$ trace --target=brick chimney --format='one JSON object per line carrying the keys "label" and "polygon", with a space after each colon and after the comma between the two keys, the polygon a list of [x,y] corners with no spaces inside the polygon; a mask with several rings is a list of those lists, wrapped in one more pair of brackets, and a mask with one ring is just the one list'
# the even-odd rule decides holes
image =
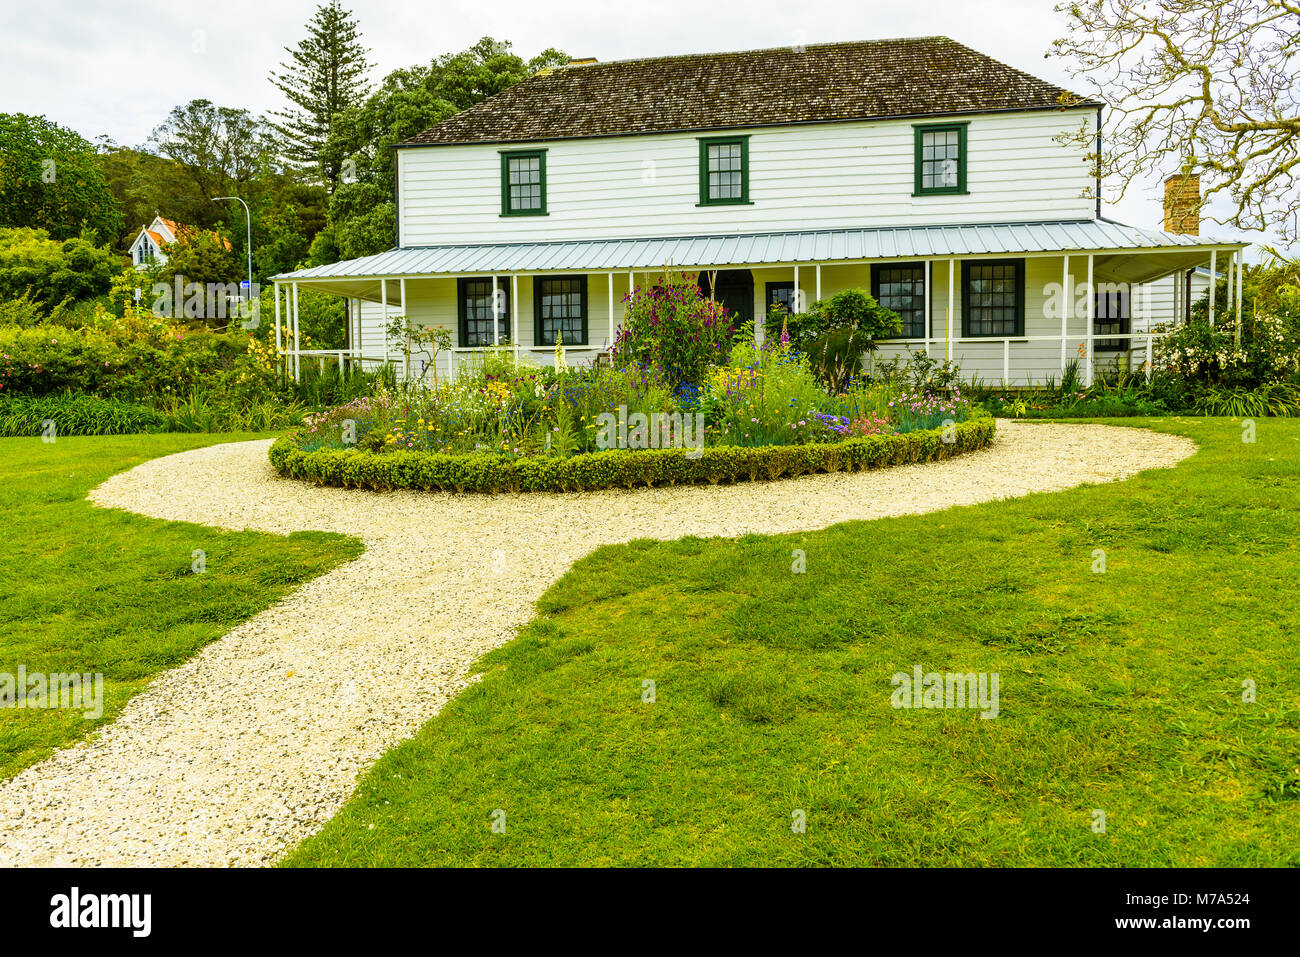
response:
{"label": "brick chimney", "polygon": [[1164,213],[1164,230],[1171,233],[1193,235],[1199,235],[1199,215],[1201,198],[1199,188],[1199,176],[1195,174],[1177,174],[1167,178],[1165,182]]}

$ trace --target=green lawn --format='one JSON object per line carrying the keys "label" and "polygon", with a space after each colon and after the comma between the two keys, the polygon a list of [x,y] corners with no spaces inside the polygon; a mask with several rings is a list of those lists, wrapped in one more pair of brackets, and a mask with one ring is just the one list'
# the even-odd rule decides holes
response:
{"label": "green lawn", "polygon": [[[30,673],[104,673],[104,714],[100,720],[85,720],[82,710],[0,708],[0,777],[8,776],[80,738],[114,715],[159,672],[180,664],[205,645],[309,579],[360,553],[360,543],[340,536],[305,532],[286,537],[251,532],[231,533],[183,523],[170,523],[93,507],[84,496],[110,475],[146,460],[179,451],[252,436],[144,435],[107,437],[66,437],[49,444],[26,438],[0,439],[0,496],[7,532],[0,541],[0,628],[0,673],[15,675],[20,665]],[[205,552],[205,570],[197,575],[192,568],[196,548]]]}
{"label": "green lawn", "polygon": [[[815,534],[634,544],[601,549],[577,566],[542,599],[539,616],[513,642],[483,660],[483,679],[374,768],[344,811],[288,858],[291,865],[589,865],[612,864],[793,865],[1300,865],[1300,670],[1296,650],[1300,605],[1300,421],[1260,420],[1256,445],[1242,444],[1240,424],[1227,420],[1168,419],[1125,423],[1189,435],[1203,450],[1175,469],[1149,472],[1133,480],[908,518],[846,524]],[[1000,716],[987,721],[971,710],[894,710],[890,677],[920,664],[926,671],[999,673]],[[806,551],[806,574],[791,574],[793,549]],[[1097,548],[1106,552],[1105,574],[1092,572]],[[655,703],[642,702],[645,680],[655,681]],[[1105,833],[1094,833],[1094,810],[1105,811]],[[791,830],[796,810],[806,815],[806,833]],[[1247,680],[1255,682],[1257,702],[1241,700]],[[504,812],[504,834],[491,828],[496,810]]]}

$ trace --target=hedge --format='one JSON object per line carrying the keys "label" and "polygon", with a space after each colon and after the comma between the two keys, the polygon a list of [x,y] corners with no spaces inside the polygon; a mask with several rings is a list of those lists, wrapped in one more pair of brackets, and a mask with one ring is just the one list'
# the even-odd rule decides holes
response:
{"label": "hedge", "polygon": [[579,454],[566,458],[535,457],[507,459],[494,454],[448,454],[413,451],[371,452],[358,449],[325,449],[304,453],[288,435],[274,442],[268,455],[274,468],[284,476],[332,486],[384,491],[402,489],[466,492],[581,491],[626,487],[754,481],[842,471],[856,471],[944,459],[989,445],[995,433],[994,419],[986,414],[955,425],[955,441],[943,442],[943,429],[856,438],[834,443],[746,448],[730,446],[705,447],[692,460],[684,449],[615,450]]}

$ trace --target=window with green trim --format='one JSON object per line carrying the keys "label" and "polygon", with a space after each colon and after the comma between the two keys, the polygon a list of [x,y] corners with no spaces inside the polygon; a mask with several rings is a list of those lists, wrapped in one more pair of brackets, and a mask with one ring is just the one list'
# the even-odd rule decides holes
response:
{"label": "window with green trim", "polygon": [[[494,344],[492,322],[496,306],[492,294],[492,283],[490,278],[460,278],[458,282],[459,345],[463,347],[490,346]],[[498,278],[497,290],[501,305],[501,314],[497,319],[497,343],[503,343],[509,340],[512,307],[506,278]]]}
{"label": "window with green trim", "polygon": [[586,345],[588,336],[587,323],[587,276],[547,276],[534,278],[535,345],[555,346],[561,334],[565,345]]}
{"label": "window with green trim", "polygon": [[748,149],[749,136],[703,138],[699,140],[700,160],[700,205],[749,204]]}
{"label": "window with green trim", "polygon": [[872,266],[872,294],[880,305],[898,314],[903,321],[899,338],[924,338],[926,334],[925,307],[925,266],[919,263],[902,263],[898,264],[876,264]]}
{"label": "window with green trim", "polygon": [[1024,260],[969,260],[962,263],[962,333],[964,337],[999,337],[1024,335]]}
{"label": "window with green trim", "polygon": [[501,151],[502,215],[546,215],[546,150],[530,150],[526,151]]}
{"label": "window with green trim", "polygon": [[966,155],[967,123],[915,126],[915,176],[914,193],[918,195],[966,193]]}

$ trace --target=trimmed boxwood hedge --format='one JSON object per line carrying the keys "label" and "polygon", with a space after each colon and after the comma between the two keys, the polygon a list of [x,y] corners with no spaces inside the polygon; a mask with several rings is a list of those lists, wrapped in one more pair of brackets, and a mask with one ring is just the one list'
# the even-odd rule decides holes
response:
{"label": "trimmed boxwood hedge", "polygon": [[304,452],[287,436],[276,441],[268,453],[273,467],[282,475],[326,485],[379,490],[413,489],[462,492],[581,491],[626,487],[768,480],[821,472],[855,471],[943,459],[987,446],[994,439],[995,420],[986,414],[956,425],[956,441],[944,443],[942,429],[857,438],[834,443],[746,448],[730,446],[705,447],[694,460],[681,449],[613,450],[579,454],[564,459],[544,457],[507,459],[493,454],[447,454],[416,451],[371,452],[357,449],[329,449]]}

